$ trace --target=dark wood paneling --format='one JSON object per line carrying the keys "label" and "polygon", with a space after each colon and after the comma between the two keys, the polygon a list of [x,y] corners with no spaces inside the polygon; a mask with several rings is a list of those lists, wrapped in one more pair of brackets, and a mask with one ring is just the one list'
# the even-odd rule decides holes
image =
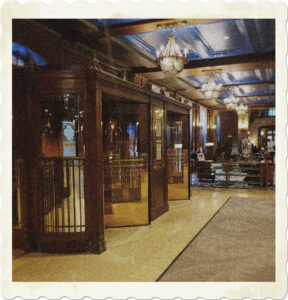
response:
{"label": "dark wood paneling", "polygon": [[151,158],[150,160],[151,166],[150,170],[151,170],[151,207],[151,220],[153,220],[168,210],[168,191],[167,168],[167,152],[166,125],[167,127],[166,118],[166,111],[164,110],[163,120],[163,124],[161,137],[162,151],[162,161],[158,162],[156,159],[156,139],[160,138],[156,138],[155,121],[155,117],[153,114],[153,108],[157,106],[151,106],[151,118],[150,147]]}
{"label": "dark wood paneling", "polygon": [[86,107],[87,111],[86,136],[87,141],[86,148],[85,188],[85,195],[86,233],[87,239],[90,243],[90,250],[99,253],[105,251],[104,230],[104,207],[103,184],[103,179],[102,144],[102,91],[96,88],[95,82],[93,80],[88,82],[87,99]]}
{"label": "dark wood paneling", "polygon": [[232,144],[238,144],[238,116],[236,112],[234,111],[223,111],[225,112],[220,112],[220,139],[222,143],[230,136],[232,137]]}

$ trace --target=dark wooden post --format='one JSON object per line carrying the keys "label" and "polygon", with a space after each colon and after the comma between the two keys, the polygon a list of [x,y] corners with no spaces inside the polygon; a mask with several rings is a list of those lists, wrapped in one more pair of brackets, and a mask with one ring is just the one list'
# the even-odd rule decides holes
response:
{"label": "dark wooden post", "polygon": [[85,176],[85,188],[86,204],[85,208],[86,218],[86,238],[88,242],[88,250],[94,253],[101,253],[105,251],[104,230],[104,206],[103,183],[103,173],[102,150],[102,91],[96,87],[96,80],[91,79],[88,83],[88,87],[86,109],[86,153]]}
{"label": "dark wooden post", "polygon": [[189,130],[190,126],[190,116],[189,114],[185,115],[185,114],[181,116],[182,126],[182,149],[187,151],[187,157],[183,160],[186,161],[187,159],[188,175],[188,194],[187,198],[190,199],[190,134]]}
{"label": "dark wooden post", "polygon": [[39,165],[39,158],[41,154],[41,150],[40,127],[39,129],[40,119],[39,97],[40,96],[32,92],[32,90],[35,90],[35,87],[31,87],[31,93],[28,92],[28,103],[27,108],[28,116],[27,120],[28,124],[28,134],[27,141],[29,145],[29,151],[27,151],[27,178],[29,178],[29,184],[28,182],[29,189],[28,193],[29,203],[28,218],[29,236],[31,237],[32,241],[33,248],[39,249],[39,238],[43,229],[43,211],[41,208],[41,200],[39,186],[40,182]]}

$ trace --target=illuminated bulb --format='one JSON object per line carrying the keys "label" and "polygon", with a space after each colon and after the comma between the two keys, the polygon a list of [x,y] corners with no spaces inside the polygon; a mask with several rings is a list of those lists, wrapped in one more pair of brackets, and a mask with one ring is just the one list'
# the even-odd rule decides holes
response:
{"label": "illuminated bulb", "polygon": [[162,44],[160,47],[160,51],[163,52],[164,52],[164,46]]}
{"label": "illuminated bulb", "polygon": [[160,55],[160,51],[158,49],[156,52],[157,57],[161,56]]}

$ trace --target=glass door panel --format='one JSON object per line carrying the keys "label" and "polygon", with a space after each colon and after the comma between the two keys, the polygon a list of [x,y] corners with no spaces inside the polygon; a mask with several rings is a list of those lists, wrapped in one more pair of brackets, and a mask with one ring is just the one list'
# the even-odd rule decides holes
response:
{"label": "glass door panel", "polygon": [[183,200],[189,198],[189,188],[188,165],[188,118],[186,115],[182,115],[170,112],[167,112],[167,156],[168,178],[168,200]]}
{"label": "glass door panel", "polygon": [[165,124],[166,120],[165,116],[165,112],[163,108],[154,106],[156,107],[152,107],[151,128],[151,190],[151,219],[153,220],[168,210],[167,191],[167,159],[166,144],[166,140],[165,133],[166,135]]}
{"label": "glass door panel", "polygon": [[83,134],[84,126],[84,116],[83,101],[81,95],[77,94],[63,94],[65,95],[53,96],[42,99],[40,107],[41,117],[40,123],[41,143],[40,172],[41,179],[40,184],[42,199],[44,232],[81,232],[85,231],[85,211],[84,188],[84,177],[85,151]]}
{"label": "glass door panel", "polygon": [[148,178],[147,155],[147,145],[144,144],[147,139],[147,105],[128,103],[121,104],[103,100],[103,151],[104,181],[105,227],[111,227],[149,224],[148,209]]}

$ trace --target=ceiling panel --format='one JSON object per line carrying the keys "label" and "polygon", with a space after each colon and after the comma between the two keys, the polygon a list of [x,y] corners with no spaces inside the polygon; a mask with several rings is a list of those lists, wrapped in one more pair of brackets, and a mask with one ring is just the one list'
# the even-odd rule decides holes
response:
{"label": "ceiling panel", "polygon": [[[266,52],[275,50],[274,21],[270,20],[247,21],[239,19],[233,20],[218,21],[213,23],[207,23],[173,28],[173,32],[176,41],[179,45],[181,49],[188,48],[188,58],[191,60],[207,58],[214,58],[218,57],[242,55],[251,53]],[[156,51],[161,45],[166,46],[171,30],[169,29],[162,29],[149,32],[127,35],[121,38],[128,39],[133,47],[146,49],[146,47],[150,48],[152,54],[156,60]],[[140,44],[142,40],[143,45]]]}
{"label": "ceiling panel", "polygon": [[212,56],[219,55],[225,55],[225,53],[230,55],[245,54],[251,52],[250,46],[248,48],[245,42],[244,44],[244,39],[235,21],[236,20],[231,20],[209,24],[202,24],[196,27],[199,32],[199,36],[203,42],[205,41],[209,46],[213,52]]}

